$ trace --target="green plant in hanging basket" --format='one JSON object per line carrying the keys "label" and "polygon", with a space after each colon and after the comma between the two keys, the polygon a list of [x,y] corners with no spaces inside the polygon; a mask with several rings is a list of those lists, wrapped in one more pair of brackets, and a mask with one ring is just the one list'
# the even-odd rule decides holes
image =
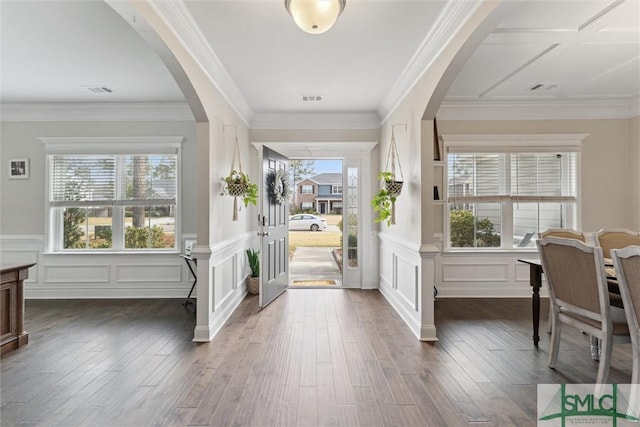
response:
{"label": "green plant in hanging basket", "polygon": [[380,172],[377,177],[384,182],[384,185],[374,197],[371,203],[377,213],[376,223],[378,223],[386,221],[388,227],[393,224],[393,205],[402,188],[402,181],[395,181],[395,175],[391,172]]}
{"label": "green plant in hanging basket", "polygon": [[380,172],[377,178],[383,180],[385,189],[389,192],[389,194],[396,197],[400,195],[402,190],[403,185],[403,181],[398,181],[392,172]]}
{"label": "green plant in hanging basket", "polygon": [[256,206],[258,197],[258,185],[251,182],[247,174],[241,171],[233,170],[224,180],[226,184],[228,194],[234,197],[241,197],[246,207],[250,203]]}

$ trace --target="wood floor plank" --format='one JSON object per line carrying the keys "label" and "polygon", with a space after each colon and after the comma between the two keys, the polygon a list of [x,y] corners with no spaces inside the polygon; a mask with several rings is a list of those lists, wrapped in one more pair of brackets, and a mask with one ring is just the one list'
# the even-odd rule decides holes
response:
{"label": "wood floor plank", "polygon": [[370,426],[375,427],[384,425],[384,423],[380,408],[376,400],[376,396],[371,387],[354,387],[355,394],[357,403],[356,404],[358,418],[361,426]]}
{"label": "wood floor plank", "polygon": [[240,400],[243,390],[239,388],[226,388],[218,406],[215,412],[209,421],[209,425],[220,426],[231,426],[239,407]]}
{"label": "wood floor plank", "polygon": [[318,406],[317,387],[300,387],[298,409],[296,421],[296,424],[300,426],[314,426],[318,425]]}
{"label": "wood floor plank", "polygon": [[358,417],[358,411],[356,405],[339,405],[337,406],[339,425],[345,427],[355,427],[363,425],[360,421]]}
{"label": "wood floor plank", "polygon": [[336,400],[336,396],[333,375],[331,365],[327,363],[319,363],[317,369],[318,375],[317,398],[318,425],[327,426],[335,426],[339,425],[339,415]]}
{"label": "wood floor plank", "polygon": [[301,356],[300,377],[300,387],[313,387],[317,386],[317,330],[315,322],[315,316],[305,316],[302,340],[301,344],[302,348]]}
{"label": "wood floor plank", "polygon": [[275,426],[280,427],[298,427],[297,420],[298,404],[291,404],[281,403],[278,408],[277,416]]}
{"label": "wood floor plank", "polygon": [[[208,425],[257,426],[368,426],[384,425],[457,426],[472,425],[536,426],[536,384],[593,382],[598,366],[590,357],[588,336],[566,327],[556,370],[547,368],[549,338],[545,333],[537,349],[531,343],[531,307],[529,299],[439,299],[434,307],[439,343],[420,343],[379,292],[337,289],[290,289],[263,310],[258,308],[256,295],[245,298],[211,343],[192,343],[194,320],[193,306],[184,307],[181,300],[83,300],[26,300],[26,328],[30,335],[29,344],[3,356],[0,365],[0,423],[4,426],[166,426]],[[628,343],[614,346],[609,381],[628,384],[631,376],[631,348]],[[542,331],[546,320],[546,302],[542,302]]]}
{"label": "wood floor plank", "polygon": [[354,389],[350,381],[349,372],[343,348],[338,324],[331,324],[328,329],[331,353],[331,366],[336,394],[336,403],[343,405],[356,404],[356,399]]}

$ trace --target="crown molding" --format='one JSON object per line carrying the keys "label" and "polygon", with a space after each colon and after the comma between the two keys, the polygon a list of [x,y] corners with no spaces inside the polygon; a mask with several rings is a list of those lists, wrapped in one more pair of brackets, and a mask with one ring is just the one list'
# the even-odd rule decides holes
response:
{"label": "crown molding", "polygon": [[380,125],[379,117],[376,112],[365,113],[258,113],[254,115],[251,124],[251,129],[290,129],[294,130],[309,129],[378,129]]}
{"label": "crown molding", "polygon": [[[640,96],[630,101],[446,101],[441,104],[436,117],[440,120],[557,120],[600,119],[626,119],[640,116]],[[191,122],[195,120],[187,103],[177,102],[173,103],[30,103],[0,104],[0,122],[20,122],[31,121],[35,122],[130,121],[156,121]],[[293,130],[306,129],[378,129],[381,123],[378,114],[372,113],[320,113],[316,114],[304,113],[262,113],[254,115],[251,124],[251,129],[289,129]]]}
{"label": "crown molding", "polygon": [[182,0],[157,0],[149,3],[160,17],[189,52],[194,60],[199,64],[215,86],[232,108],[246,125],[249,126],[253,113],[248,103],[203,34]]}
{"label": "crown molding", "polygon": [[456,33],[459,28],[466,22],[475,10],[482,4],[478,1],[462,1],[450,0],[446,4],[428,33],[407,65],[379,107],[378,112],[382,122],[386,121],[389,115],[393,112],[439,55],[442,50]]}
{"label": "crown molding", "polygon": [[640,96],[632,100],[602,100],[580,101],[554,101],[550,100],[542,101],[444,101],[439,108],[437,115],[438,120],[569,120],[592,119],[626,119],[640,115]]}
{"label": "crown molding", "polygon": [[30,103],[0,104],[0,118],[2,122],[47,121],[58,121],[62,122],[71,121],[195,121],[188,104],[184,102],[158,102],[156,103]]}

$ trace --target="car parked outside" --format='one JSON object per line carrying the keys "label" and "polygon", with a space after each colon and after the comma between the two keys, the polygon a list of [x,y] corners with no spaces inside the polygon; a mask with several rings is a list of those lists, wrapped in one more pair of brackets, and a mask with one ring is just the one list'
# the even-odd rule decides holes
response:
{"label": "car parked outside", "polygon": [[307,214],[297,214],[289,217],[289,230],[305,230],[316,231],[325,230],[327,227],[326,220],[315,215]]}

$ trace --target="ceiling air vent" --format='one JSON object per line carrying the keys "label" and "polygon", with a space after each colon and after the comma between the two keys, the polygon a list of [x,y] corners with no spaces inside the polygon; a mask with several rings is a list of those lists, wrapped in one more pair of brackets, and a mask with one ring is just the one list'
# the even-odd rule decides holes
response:
{"label": "ceiling air vent", "polygon": [[114,91],[109,88],[105,86],[99,85],[95,86],[83,86],[81,87],[85,89],[92,93],[97,93],[102,94],[107,93],[111,93]]}
{"label": "ceiling air vent", "polygon": [[302,101],[305,102],[318,102],[322,101],[323,98],[322,95],[302,95]]}

